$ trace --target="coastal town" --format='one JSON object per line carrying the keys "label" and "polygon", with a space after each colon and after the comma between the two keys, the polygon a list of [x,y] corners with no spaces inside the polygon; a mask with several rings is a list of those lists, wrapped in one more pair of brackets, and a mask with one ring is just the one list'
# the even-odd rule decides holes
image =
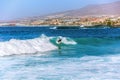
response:
{"label": "coastal town", "polygon": [[99,26],[107,26],[116,27],[120,27],[120,16],[116,15],[118,16],[110,15],[112,16],[107,16],[103,15],[105,16],[88,16],[78,17],[64,16],[65,17],[61,16],[63,17],[57,16],[58,17],[54,16],[41,17],[43,18],[36,17],[31,19],[31,18],[22,19],[8,22],[3,23],[2,21],[0,24],[0,26],[79,26],[84,27],[82,26],[86,27]]}
{"label": "coastal town", "polygon": [[120,27],[120,1],[116,1],[116,2],[109,3],[99,4],[94,5],[94,4],[84,6],[77,9],[73,9],[62,11],[57,11],[52,13],[52,12],[44,14],[40,14],[43,12],[40,12],[37,16],[36,14],[31,16],[32,15],[27,15],[23,17],[19,17],[8,19],[7,21],[1,18],[6,16],[1,16],[0,21],[0,25],[1,27],[8,26],[27,26],[25,27],[29,26],[32,27],[36,26],[40,27],[38,26],[76,26],[87,27],[91,27],[98,26],[96,27],[103,26],[116,27]]}

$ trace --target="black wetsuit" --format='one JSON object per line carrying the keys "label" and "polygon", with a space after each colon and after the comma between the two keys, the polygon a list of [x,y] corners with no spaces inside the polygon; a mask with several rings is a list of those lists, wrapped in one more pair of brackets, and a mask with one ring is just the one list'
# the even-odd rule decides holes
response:
{"label": "black wetsuit", "polygon": [[58,40],[59,46],[58,44],[58,49],[61,49],[61,43],[62,39],[60,39]]}

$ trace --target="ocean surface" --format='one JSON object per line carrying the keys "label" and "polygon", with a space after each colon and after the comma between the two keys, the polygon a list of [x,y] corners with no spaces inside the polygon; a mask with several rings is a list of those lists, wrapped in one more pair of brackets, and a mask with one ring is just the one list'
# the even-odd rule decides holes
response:
{"label": "ocean surface", "polygon": [[[120,28],[110,28],[106,27],[96,28],[87,28],[71,27],[65,28],[67,27],[58,27],[60,28],[54,27],[11,27],[7,26],[9,27],[0,27],[0,80],[120,80]],[[60,45],[57,44],[56,41],[60,36],[62,39],[62,44]],[[57,48],[61,46],[61,49]]]}

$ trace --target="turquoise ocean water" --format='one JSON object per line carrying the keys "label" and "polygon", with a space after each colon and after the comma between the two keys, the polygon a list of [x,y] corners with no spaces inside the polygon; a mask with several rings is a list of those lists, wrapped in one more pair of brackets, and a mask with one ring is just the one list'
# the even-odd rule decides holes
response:
{"label": "turquoise ocean water", "polygon": [[[4,27],[0,27],[0,80],[120,80],[120,49],[120,28],[110,28],[106,27],[96,28],[87,28],[71,27],[65,28],[67,27],[58,27],[60,28],[54,27]],[[57,42],[56,41],[58,37],[61,37],[62,39],[61,49],[59,51]]]}

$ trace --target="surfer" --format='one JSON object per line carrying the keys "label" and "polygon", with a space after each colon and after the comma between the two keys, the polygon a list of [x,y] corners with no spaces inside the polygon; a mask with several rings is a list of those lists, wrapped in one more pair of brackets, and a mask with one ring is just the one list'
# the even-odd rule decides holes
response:
{"label": "surfer", "polygon": [[60,55],[61,53],[61,48],[62,38],[60,36],[56,41],[56,42],[58,45],[58,51]]}
{"label": "surfer", "polygon": [[58,38],[56,42],[58,45],[58,49],[62,49],[61,48],[62,39],[60,38]]}
{"label": "surfer", "polygon": [[57,44],[61,44],[62,39],[60,37],[57,42],[59,43]]}

